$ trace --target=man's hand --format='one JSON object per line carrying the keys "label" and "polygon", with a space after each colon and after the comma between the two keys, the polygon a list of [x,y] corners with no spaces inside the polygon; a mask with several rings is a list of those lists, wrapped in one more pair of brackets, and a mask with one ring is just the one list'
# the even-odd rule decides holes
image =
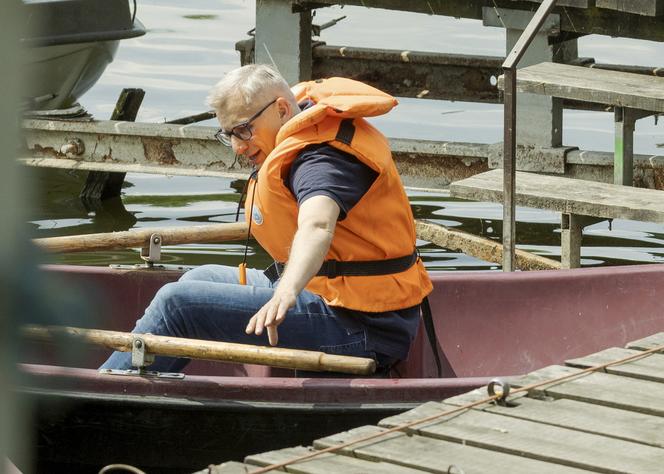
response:
{"label": "man's hand", "polygon": [[276,346],[278,342],[278,333],[277,328],[284,320],[289,309],[295,305],[296,301],[296,295],[286,292],[281,292],[277,289],[272,297],[250,320],[246,328],[246,333],[249,334],[253,333],[260,336],[265,328],[267,328],[269,342],[271,346]]}
{"label": "man's hand", "polygon": [[278,341],[277,328],[285,318],[287,311],[295,305],[297,296],[319,270],[331,243],[340,209],[336,201],[327,196],[318,195],[307,199],[300,205],[298,216],[298,229],[294,237],[287,265],[273,296],[251,319],[246,329],[246,333],[260,335],[266,327],[270,345],[275,346]]}

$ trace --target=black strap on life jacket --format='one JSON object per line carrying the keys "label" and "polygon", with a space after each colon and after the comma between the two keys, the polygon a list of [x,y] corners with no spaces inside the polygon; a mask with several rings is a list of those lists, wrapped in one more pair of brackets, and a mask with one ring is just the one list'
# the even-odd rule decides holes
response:
{"label": "black strap on life jacket", "polygon": [[421,309],[422,317],[429,343],[432,349],[433,354],[437,369],[437,376],[442,378],[442,366],[440,356],[438,350],[438,343],[431,309],[428,297],[425,297],[420,305]]}
{"label": "black strap on life jacket", "polygon": [[355,133],[355,127],[353,123],[353,119],[347,118],[348,119],[343,119],[340,123],[338,131],[335,139],[349,146],[350,146]]}
{"label": "black strap on life jacket", "polygon": [[[365,261],[346,261],[328,260],[324,261],[316,276],[323,276],[329,278],[335,278],[341,276],[373,276],[400,273],[407,270],[414,265],[417,261],[418,256],[416,250],[413,253],[405,256],[385,260]],[[276,282],[280,277],[284,271],[285,265],[280,262],[275,262],[267,268],[264,273],[272,283]]]}

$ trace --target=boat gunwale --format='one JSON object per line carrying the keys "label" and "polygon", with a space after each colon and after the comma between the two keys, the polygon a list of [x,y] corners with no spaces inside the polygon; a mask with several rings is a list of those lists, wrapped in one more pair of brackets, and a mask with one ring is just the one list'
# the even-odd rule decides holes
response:
{"label": "boat gunwale", "polygon": [[81,44],[98,42],[115,41],[136,38],[145,35],[147,30],[140,20],[136,18],[133,25],[130,29],[123,29],[78,33],[74,33],[26,38],[22,38],[20,42],[23,46],[30,47],[46,47],[71,44]]}

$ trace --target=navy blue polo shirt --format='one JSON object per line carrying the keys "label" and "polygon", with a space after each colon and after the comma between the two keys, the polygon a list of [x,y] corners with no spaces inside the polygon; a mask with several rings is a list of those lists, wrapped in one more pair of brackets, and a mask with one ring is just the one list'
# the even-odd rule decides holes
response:
{"label": "navy blue polo shirt", "polygon": [[[339,221],[343,220],[371,186],[379,174],[350,154],[326,144],[308,146],[295,158],[285,183],[298,202],[298,206],[311,197],[322,195],[329,197],[337,203],[340,209]],[[371,313],[331,307],[335,314],[350,333],[354,333],[362,331],[366,333],[367,345],[366,349],[378,353],[378,363],[389,363],[390,359],[406,359],[411,342],[415,337],[419,324],[419,306],[389,312]]]}

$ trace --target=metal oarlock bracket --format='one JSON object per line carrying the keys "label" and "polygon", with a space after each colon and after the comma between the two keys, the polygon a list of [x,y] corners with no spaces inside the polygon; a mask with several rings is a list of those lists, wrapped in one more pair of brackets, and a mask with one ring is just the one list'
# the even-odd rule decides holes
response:
{"label": "metal oarlock bracket", "polygon": [[180,373],[163,372],[149,371],[140,371],[136,369],[99,369],[99,374],[109,375],[132,376],[149,377],[171,379],[184,379],[186,374]]}
{"label": "metal oarlock bracket", "polygon": [[132,366],[137,368],[139,372],[146,372],[145,368],[154,362],[154,355],[147,353],[146,348],[145,341],[139,337],[135,337],[132,343]]}
{"label": "metal oarlock bracket", "polygon": [[151,235],[148,247],[143,247],[141,251],[140,257],[145,261],[147,267],[153,267],[154,263],[159,262],[161,257],[161,248],[162,240],[161,235],[156,233]]}
{"label": "metal oarlock bracket", "polygon": [[114,375],[132,375],[137,376],[176,379],[184,379],[185,375],[181,373],[159,372],[146,370],[146,367],[153,363],[155,356],[147,351],[144,339],[139,336],[135,336],[132,342],[131,361],[132,365],[136,369],[100,369],[99,372],[103,374]]}

